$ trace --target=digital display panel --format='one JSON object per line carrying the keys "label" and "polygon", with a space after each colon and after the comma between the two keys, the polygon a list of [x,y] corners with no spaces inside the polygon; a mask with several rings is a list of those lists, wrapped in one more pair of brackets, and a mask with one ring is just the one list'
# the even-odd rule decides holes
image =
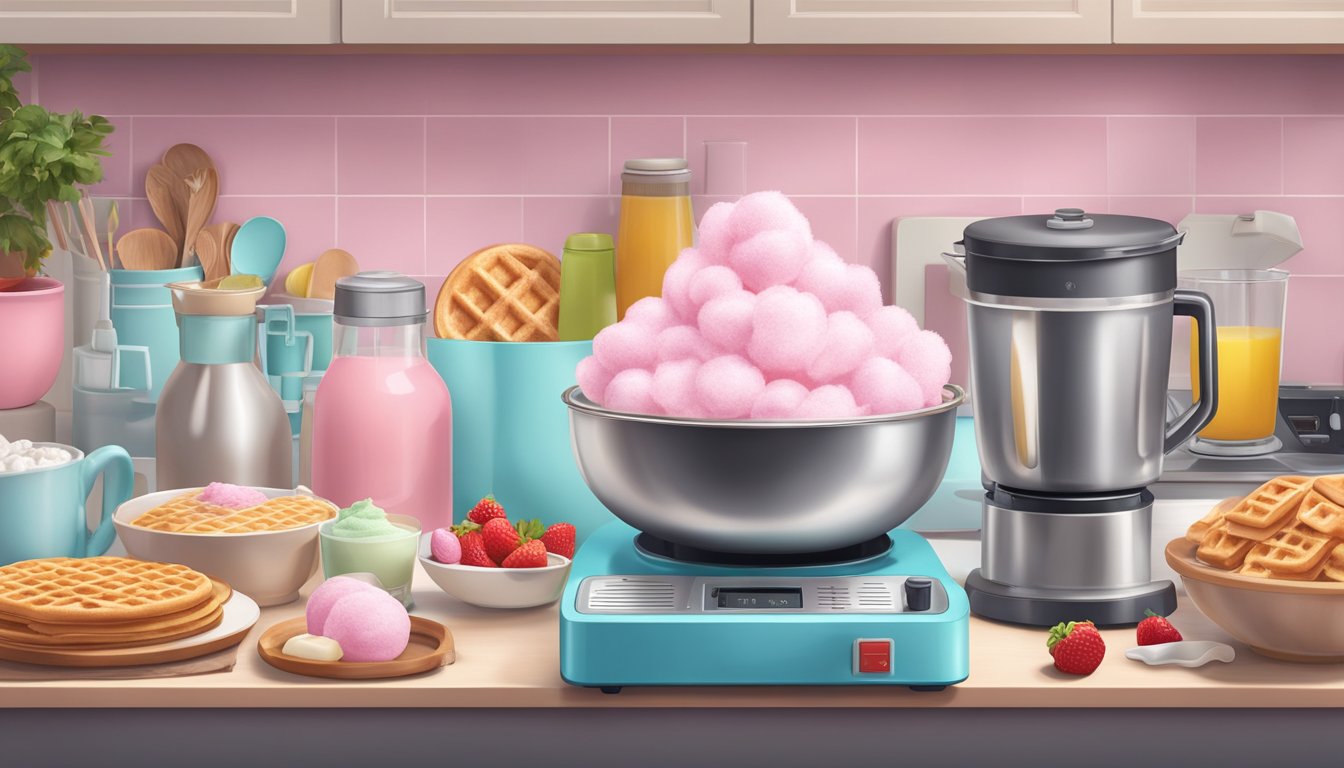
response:
{"label": "digital display panel", "polygon": [[802,610],[801,588],[718,588],[717,593],[717,607],[732,610],[783,610],[787,609]]}

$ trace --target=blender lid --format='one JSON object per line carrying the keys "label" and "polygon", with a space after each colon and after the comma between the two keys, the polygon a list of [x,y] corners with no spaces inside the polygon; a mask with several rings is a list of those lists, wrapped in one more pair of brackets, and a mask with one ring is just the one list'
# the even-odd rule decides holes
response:
{"label": "blender lid", "polygon": [[414,279],[392,271],[367,271],[338,279],[335,288],[333,314],[335,319],[347,325],[366,326],[385,326],[408,325],[424,322],[427,313],[424,284]]}
{"label": "blender lid", "polygon": [[1165,221],[1143,217],[1105,214],[1090,214],[1079,208],[1060,208],[1052,214],[1025,215],[987,219],[972,223],[963,231],[966,254],[1009,260],[1038,262],[1081,261],[1142,256],[1174,249],[1181,239],[1175,228]]}

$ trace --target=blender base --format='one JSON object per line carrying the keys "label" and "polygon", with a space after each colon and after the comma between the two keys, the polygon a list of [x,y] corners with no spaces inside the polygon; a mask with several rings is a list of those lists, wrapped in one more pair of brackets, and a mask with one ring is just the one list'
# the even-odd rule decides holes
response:
{"label": "blender base", "polygon": [[1099,626],[1135,625],[1145,617],[1147,609],[1165,617],[1175,611],[1177,603],[1173,582],[1162,580],[1131,588],[1066,590],[1024,587],[1004,584],[987,579],[976,569],[966,578],[965,587],[970,603],[971,612],[984,618],[1015,624],[1044,627],[1070,621],[1091,621]]}

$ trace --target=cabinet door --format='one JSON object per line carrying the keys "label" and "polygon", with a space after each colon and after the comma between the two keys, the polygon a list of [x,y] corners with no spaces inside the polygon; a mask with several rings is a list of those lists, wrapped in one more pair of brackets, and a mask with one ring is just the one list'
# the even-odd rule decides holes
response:
{"label": "cabinet door", "polygon": [[554,44],[607,44],[742,43],[750,41],[751,0],[397,0],[348,2],[344,2],[342,26],[344,43]]}
{"label": "cabinet door", "polygon": [[754,41],[758,43],[968,44],[1054,44],[1109,43],[1111,39],[1111,0],[755,0]]}
{"label": "cabinet door", "polygon": [[0,35],[6,42],[41,44],[308,44],[339,42],[339,0],[0,0]]}
{"label": "cabinet door", "polygon": [[1257,44],[1344,44],[1344,0],[1114,0],[1114,40],[1118,43]]}

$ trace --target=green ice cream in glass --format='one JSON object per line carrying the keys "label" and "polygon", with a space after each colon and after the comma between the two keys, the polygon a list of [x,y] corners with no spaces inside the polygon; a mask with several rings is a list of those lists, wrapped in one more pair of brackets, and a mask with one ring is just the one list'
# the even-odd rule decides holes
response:
{"label": "green ice cream in glass", "polygon": [[336,518],[323,524],[319,529],[324,578],[351,573],[371,573],[378,577],[384,589],[408,607],[411,603],[411,583],[416,559],[420,529],[420,522],[412,516],[388,515],[368,498],[340,510]]}

